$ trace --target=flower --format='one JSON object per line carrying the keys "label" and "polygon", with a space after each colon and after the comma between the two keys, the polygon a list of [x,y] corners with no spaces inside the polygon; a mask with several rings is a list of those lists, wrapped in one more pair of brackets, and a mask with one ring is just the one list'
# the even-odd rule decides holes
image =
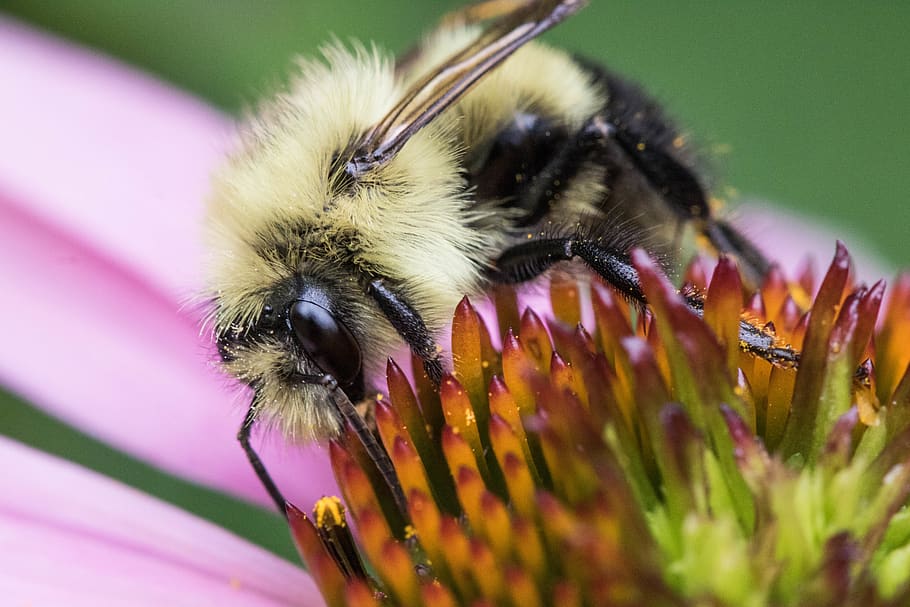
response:
{"label": "flower", "polygon": [[[808,309],[795,303],[816,287],[805,273],[789,286],[778,269],[772,271],[743,314],[743,289],[734,262],[722,258],[707,285],[703,310],[696,315],[642,250],[631,255],[650,306],[636,314],[610,293],[593,289],[594,332],[582,328],[577,284],[569,280],[550,288],[555,319],[544,323],[528,308],[517,323],[501,323],[503,352],[496,352],[486,326],[466,298],[455,312],[452,327],[453,370],[437,391],[418,380],[417,397],[399,367],[389,361],[388,397],[376,402],[376,423],[407,500],[402,509],[353,431],[332,446],[332,461],[348,512],[356,525],[357,551],[340,505],[322,500],[312,521],[293,507],[290,518],[300,550],[330,606],[499,604],[510,605],[895,605],[910,602],[910,408],[910,274],[899,279],[877,326],[884,293],[883,280],[869,287],[851,283],[847,250],[841,244]],[[799,369],[741,352],[740,323],[776,331],[779,349],[794,344],[800,351]],[[514,300],[499,299],[498,318],[515,318]]]}

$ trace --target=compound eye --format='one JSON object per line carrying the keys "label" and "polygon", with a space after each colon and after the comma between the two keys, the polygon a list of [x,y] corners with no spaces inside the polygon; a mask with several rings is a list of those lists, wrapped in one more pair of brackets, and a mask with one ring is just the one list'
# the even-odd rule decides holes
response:
{"label": "compound eye", "polygon": [[324,373],[330,374],[342,385],[350,384],[358,377],[361,367],[361,351],[358,343],[348,328],[327,309],[310,301],[299,300],[291,304],[288,317],[290,326],[299,344]]}

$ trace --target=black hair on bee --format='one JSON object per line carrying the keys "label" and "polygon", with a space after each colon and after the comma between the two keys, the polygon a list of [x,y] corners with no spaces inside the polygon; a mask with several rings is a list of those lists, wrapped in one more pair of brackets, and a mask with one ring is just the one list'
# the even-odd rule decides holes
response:
{"label": "black hair on bee", "polygon": [[[494,284],[531,281],[556,264],[577,259],[633,302],[647,305],[629,255],[632,234],[648,233],[648,251],[671,260],[677,257],[679,226],[692,225],[716,251],[736,256],[748,280],[759,281],[770,265],[756,247],[714,214],[683,137],[642,90],[598,65],[534,41],[536,37],[583,7],[583,0],[487,0],[450,14],[435,31],[397,62],[378,51],[332,45],[323,51],[324,61],[303,60],[289,90],[265,103],[245,128],[240,145],[216,177],[208,221],[213,257],[209,281],[215,330],[225,370],[253,388],[255,396],[238,436],[253,466],[282,512],[285,502],[248,441],[253,423],[272,423],[291,439],[311,440],[336,436],[346,421],[353,426],[397,488],[388,459],[352,405],[368,394],[368,378],[380,374],[389,351],[403,340],[422,361],[429,377],[438,384],[444,371],[435,338],[464,294],[480,294]],[[743,349],[781,366],[797,365],[798,353],[777,345],[773,335],[744,321],[740,331]],[[700,314],[702,301],[692,294],[684,297],[693,311]]]}

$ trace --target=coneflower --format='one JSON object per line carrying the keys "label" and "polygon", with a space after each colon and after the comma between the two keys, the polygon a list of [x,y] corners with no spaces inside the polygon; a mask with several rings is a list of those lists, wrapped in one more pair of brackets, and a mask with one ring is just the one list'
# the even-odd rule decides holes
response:
{"label": "coneflower", "polygon": [[[395,361],[387,365],[388,397],[376,402],[376,424],[406,497],[407,513],[401,513],[372,461],[352,434],[331,445],[332,462],[344,501],[329,497],[317,504],[313,520],[291,506],[291,528],[301,553],[330,605],[746,605],[910,605],[910,337],[910,276],[900,277],[880,318],[884,282],[868,287],[851,284],[848,252],[841,245],[809,306],[814,283],[807,270],[791,284],[775,269],[747,303],[734,263],[721,259],[708,285],[695,268],[686,277],[706,294],[703,319],[693,314],[655,264],[639,251],[633,257],[651,308],[637,311],[601,288],[591,289],[595,326],[582,327],[577,285],[556,280],[550,292],[555,319],[545,322],[529,308],[518,317],[514,295],[496,298],[503,350],[495,351],[488,328],[466,298],[455,310],[452,328],[453,371],[436,391],[419,372],[413,387]],[[770,327],[785,342],[802,351],[799,369],[777,367],[739,351],[738,328],[741,317]]]}

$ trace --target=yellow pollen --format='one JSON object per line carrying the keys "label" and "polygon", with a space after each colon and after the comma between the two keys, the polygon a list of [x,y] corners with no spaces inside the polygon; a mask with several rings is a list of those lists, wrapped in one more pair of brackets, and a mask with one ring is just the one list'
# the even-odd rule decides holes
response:
{"label": "yellow pollen", "polygon": [[473,409],[468,409],[465,413],[465,422],[468,427],[476,422],[476,418]]}
{"label": "yellow pollen", "polygon": [[327,496],[320,499],[316,504],[314,510],[317,527],[322,528],[327,528],[333,526],[346,526],[346,521],[344,515],[344,507],[337,496]]}

